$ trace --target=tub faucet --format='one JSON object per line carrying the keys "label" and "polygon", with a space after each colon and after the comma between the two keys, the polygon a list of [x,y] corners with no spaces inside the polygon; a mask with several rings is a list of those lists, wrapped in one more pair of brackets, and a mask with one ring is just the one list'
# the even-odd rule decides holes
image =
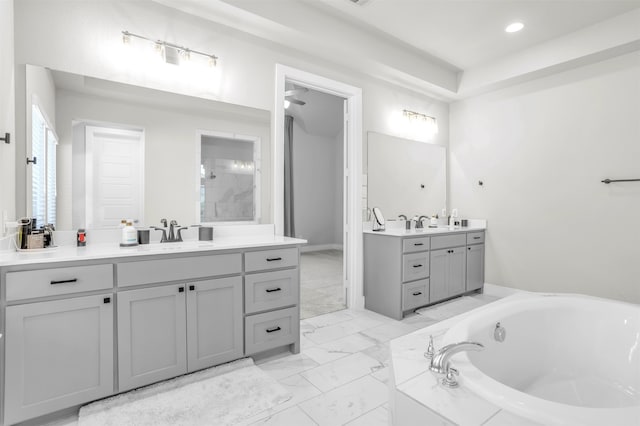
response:
{"label": "tub faucet", "polygon": [[484,346],[480,343],[467,341],[447,345],[440,349],[431,360],[430,369],[432,372],[445,375],[441,383],[447,387],[454,388],[458,386],[455,376],[458,376],[458,371],[452,367],[450,365],[449,359],[457,353],[465,351],[480,351],[484,349]]}

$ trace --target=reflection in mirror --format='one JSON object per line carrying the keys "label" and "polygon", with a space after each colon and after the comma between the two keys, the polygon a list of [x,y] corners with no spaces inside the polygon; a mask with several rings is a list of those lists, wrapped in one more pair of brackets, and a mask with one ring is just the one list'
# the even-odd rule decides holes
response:
{"label": "reflection in mirror", "polygon": [[367,205],[371,208],[375,206],[380,208],[390,220],[402,215],[409,217],[425,215],[429,216],[439,213],[446,205],[446,150],[444,146],[398,138],[369,131],[367,143]]}
{"label": "reflection in mirror", "polygon": [[[151,89],[33,66],[27,64],[22,68],[24,84],[24,105],[31,106],[34,98],[51,126],[51,141],[57,136],[57,164],[57,177],[50,174],[47,184],[52,190],[47,198],[39,187],[31,184],[34,176],[31,165],[17,164],[17,188],[24,188],[24,192],[17,200],[17,216],[30,218],[35,211],[32,199],[47,200],[50,211],[55,211],[56,229],[99,228],[118,226],[121,219],[132,219],[139,226],[158,225],[161,218],[174,219],[185,225],[198,224],[202,219],[200,180],[201,176],[199,151],[202,134],[251,135],[239,138],[231,137],[239,145],[250,143],[253,148],[252,153],[264,153],[262,162],[258,167],[257,158],[240,156],[237,161],[254,162],[254,174],[229,173],[228,181],[238,178],[233,186],[225,187],[224,192],[215,195],[204,193],[206,202],[213,201],[207,221],[270,223],[270,115],[268,111]],[[17,108],[17,122],[24,123],[25,141],[32,141],[32,108]],[[33,157],[31,143],[27,143],[23,150],[29,158]],[[244,182],[240,176],[248,177],[253,183]],[[54,216],[50,213],[45,220],[50,221]],[[198,191],[193,189],[198,180]]]}
{"label": "reflection in mirror", "polygon": [[260,179],[260,139],[255,137],[209,132],[200,134],[200,177],[199,182],[200,204],[200,223],[217,222],[259,222],[259,212],[260,192],[257,183]]}
{"label": "reflection in mirror", "polygon": [[31,158],[26,160],[32,170],[31,181],[31,212],[30,216],[35,222],[35,228],[47,225],[57,226],[56,213],[56,160],[57,138],[49,119],[45,117],[35,97],[31,109],[32,116],[31,133]]}

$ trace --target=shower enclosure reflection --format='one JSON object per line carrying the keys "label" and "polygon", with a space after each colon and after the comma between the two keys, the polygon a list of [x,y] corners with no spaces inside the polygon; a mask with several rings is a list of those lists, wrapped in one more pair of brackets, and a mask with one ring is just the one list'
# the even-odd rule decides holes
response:
{"label": "shower enclosure reflection", "polygon": [[208,132],[200,134],[200,176],[198,184],[198,189],[200,196],[200,223],[217,222],[248,222],[259,223],[259,207],[260,193],[259,189],[260,173],[260,138],[256,137],[221,133]]}

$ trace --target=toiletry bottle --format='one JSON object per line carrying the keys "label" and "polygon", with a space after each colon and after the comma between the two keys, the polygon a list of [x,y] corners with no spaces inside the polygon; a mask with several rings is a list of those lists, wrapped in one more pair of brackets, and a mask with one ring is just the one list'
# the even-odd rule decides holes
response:
{"label": "toiletry bottle", "polygon": [[125,245],[128,246],[133,245],[137,245],[137,232],[131,221],[127,221],[125,226],[122,230],[122,238],[121,245]]}
{"label": "toiletry bottle", "polygon": [[125,219],[121,219],[121,221],[119,227],[120,229],[124,229],[125,228],[127,224],[127,220]]}
{"label": "toiletry bottle", "polygon": [[77,245],[78,247],[82,247],[86,246],[86,233],[85,229],[81,229],[83,228],[77,230]]}

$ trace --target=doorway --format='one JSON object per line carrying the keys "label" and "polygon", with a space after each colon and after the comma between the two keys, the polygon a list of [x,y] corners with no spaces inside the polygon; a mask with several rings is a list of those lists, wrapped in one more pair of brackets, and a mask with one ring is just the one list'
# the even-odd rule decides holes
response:
{"label": "doorway", "polygon": [[275,228],[278,235],[285,235],[285,191],[286,181],[284,164],[287,153],[285,146],[285,111],[284,104],[287,84],[343,98],[343,165],[341,174],[342,196],[343,201],[341,218],[343,222],[342,233],[343,237],[341,279],[345,295],[345,305],[349,308],[364,308],[364,301],[362,275],[362,126],[362,94],[359,88],[304,71],[276,64],[276,89],[273,121],[274,143],[273,207]]}
{"label": "doorway", "polygon": [[340,310],[346,309],[346,286],[343,249],[344,241],[344,181],[344,98],[304,87],[287,81],[285,85],[285,153],[284,164],[285,178],[284,235],[308,240],[307,245],[301,248],[300,267],[300,318],[304,319]]}

